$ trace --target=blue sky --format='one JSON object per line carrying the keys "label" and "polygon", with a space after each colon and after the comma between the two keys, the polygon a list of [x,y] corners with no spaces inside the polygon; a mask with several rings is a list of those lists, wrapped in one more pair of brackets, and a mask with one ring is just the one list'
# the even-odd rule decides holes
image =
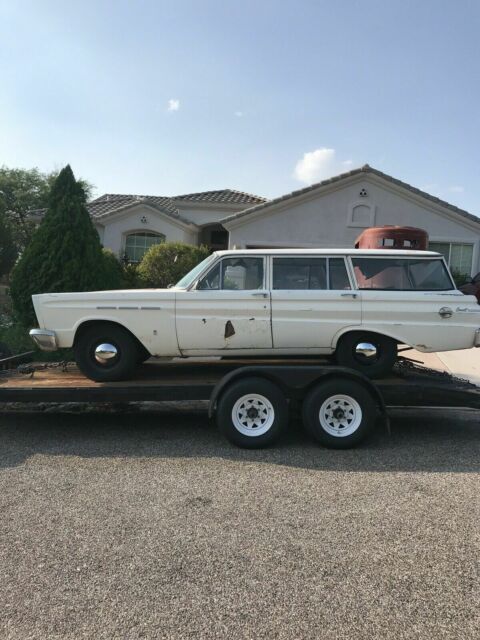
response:
{"label": "blue sky", "polygon": [[215,0],[59,1],[0,0],[0,164],[52,170],[70,162],[76,174],[96,184],[96,194],[109,192],[171,195],[194,191],[229,187],[271,197],[366,163],[480,215],[480,2],[464,0],[343,0],[332,1]]}

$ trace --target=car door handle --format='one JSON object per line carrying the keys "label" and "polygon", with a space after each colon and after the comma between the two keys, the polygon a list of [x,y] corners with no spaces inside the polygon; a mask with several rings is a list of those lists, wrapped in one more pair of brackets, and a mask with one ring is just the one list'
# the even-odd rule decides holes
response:
{"label": "car door handle", "polygon": [[253,295],[251,296],[256,297],[261,297],[266,298],[268,297],[268,293],[264,292],[255,292],[251,294]]}
{"label": "car door handle", "polygon": [[439,315],[443,318],[448,318],[452,317],[453,313],[453,310],[449,307],[442,307],[438,312]]}
{"label": "car door handle", "polygon": [[341,297],[353,297],[351,298],[356,299],[358,296],[358,294],[354,293],[343,293],[342,292]]}

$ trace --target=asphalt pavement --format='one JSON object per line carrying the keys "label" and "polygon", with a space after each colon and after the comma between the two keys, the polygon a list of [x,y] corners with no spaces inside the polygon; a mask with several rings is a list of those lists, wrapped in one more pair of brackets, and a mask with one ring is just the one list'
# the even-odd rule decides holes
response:
{"label": "asphalt pavement", "polygon": [[391,437],[380,430],[358,450],[332,451],[317,447],[297,426],[275,447],[264,451],[242,451],[225,442],[203,413],[103,415],[18,414],[0,415],[0,637],[4,639],[220,638],[317,639],[478,639],[480,626],[480,486],[479,479],[480,423],[478,411],[404,410],[394,412]]}

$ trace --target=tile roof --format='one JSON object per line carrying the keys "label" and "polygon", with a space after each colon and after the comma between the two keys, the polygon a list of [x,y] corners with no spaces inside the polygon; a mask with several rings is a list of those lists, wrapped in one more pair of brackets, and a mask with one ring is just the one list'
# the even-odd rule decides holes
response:
{"label": "tile roof", "polygon": [[123,194],[105,194],[88,203],[87,207],[90,214],[94,217],[99,217],[121,208],[137,203],[142,202],[155,206],[170,214],[178,215],[178,210],[171,198],[158,196],[150,196]]}
{"label": "tile roof", "polygon": [[176,196],[172,199],[179,201],[204,202],[211,203],[234,204],[257,204],[266,202],[266,198],[243,192],[229,189],[224,189],[220,190],[216,190],[194,193]]}
{"label": "tile roof", "polygon": [[[87,208],[92,218],[99,219],[121,209],[140,203],[145,203],[158,209],[167,215],[188,224],[194,224],[193,221],[181,215],[177,203],[198,202],[221,204],[251,205],[266,202],[265,198],[242,192],[228,189],[209,191],[182,195],[173,197],[126,194],[105,194],[88,203]],[[46,209],[30,211],[31,215],[43,216]]]}
{"label": "tile roof", "polygon": [[363,166],[322,181],[301,189],[293,191],[284,195],[249,208],[229,216],[219,221],[221,224],[233,221],[239,219],[266,208],[288,200],[325,186],[339,182],[348,178],[365,174],[373,174],[389,182],[405,189],[428,200],[448,209],[480,225],[480,218],[443,200],[402,181],[380,171],[367,164]]}

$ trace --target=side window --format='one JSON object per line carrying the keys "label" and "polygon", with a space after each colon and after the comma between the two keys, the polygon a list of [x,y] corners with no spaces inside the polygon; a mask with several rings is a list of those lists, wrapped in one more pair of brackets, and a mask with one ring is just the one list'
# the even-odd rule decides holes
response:
{"label": "side window", "polygon": [[211,269],[199,282],[196,289],[203,290],[218,290],[220,287],[220,263],[219,263]]}
{"label": "side window", "polygon": [[335,290],[342,290],[351,289],[351,287],[344,259],[342,258],[329,258],[329,288]]}
{"label": "side window", "polygon": [[248,258],[241,257],[237,258],[225,258],[209,271],[200,281],[197,287],[200,290],[257,290],[263,288],[263,258]]}
{"label": "side window", "polygon": [[327,288],[326,267],[326,259],[322,258],[309,259],[303,258],[273,258],[273,290],[322,290]]}

